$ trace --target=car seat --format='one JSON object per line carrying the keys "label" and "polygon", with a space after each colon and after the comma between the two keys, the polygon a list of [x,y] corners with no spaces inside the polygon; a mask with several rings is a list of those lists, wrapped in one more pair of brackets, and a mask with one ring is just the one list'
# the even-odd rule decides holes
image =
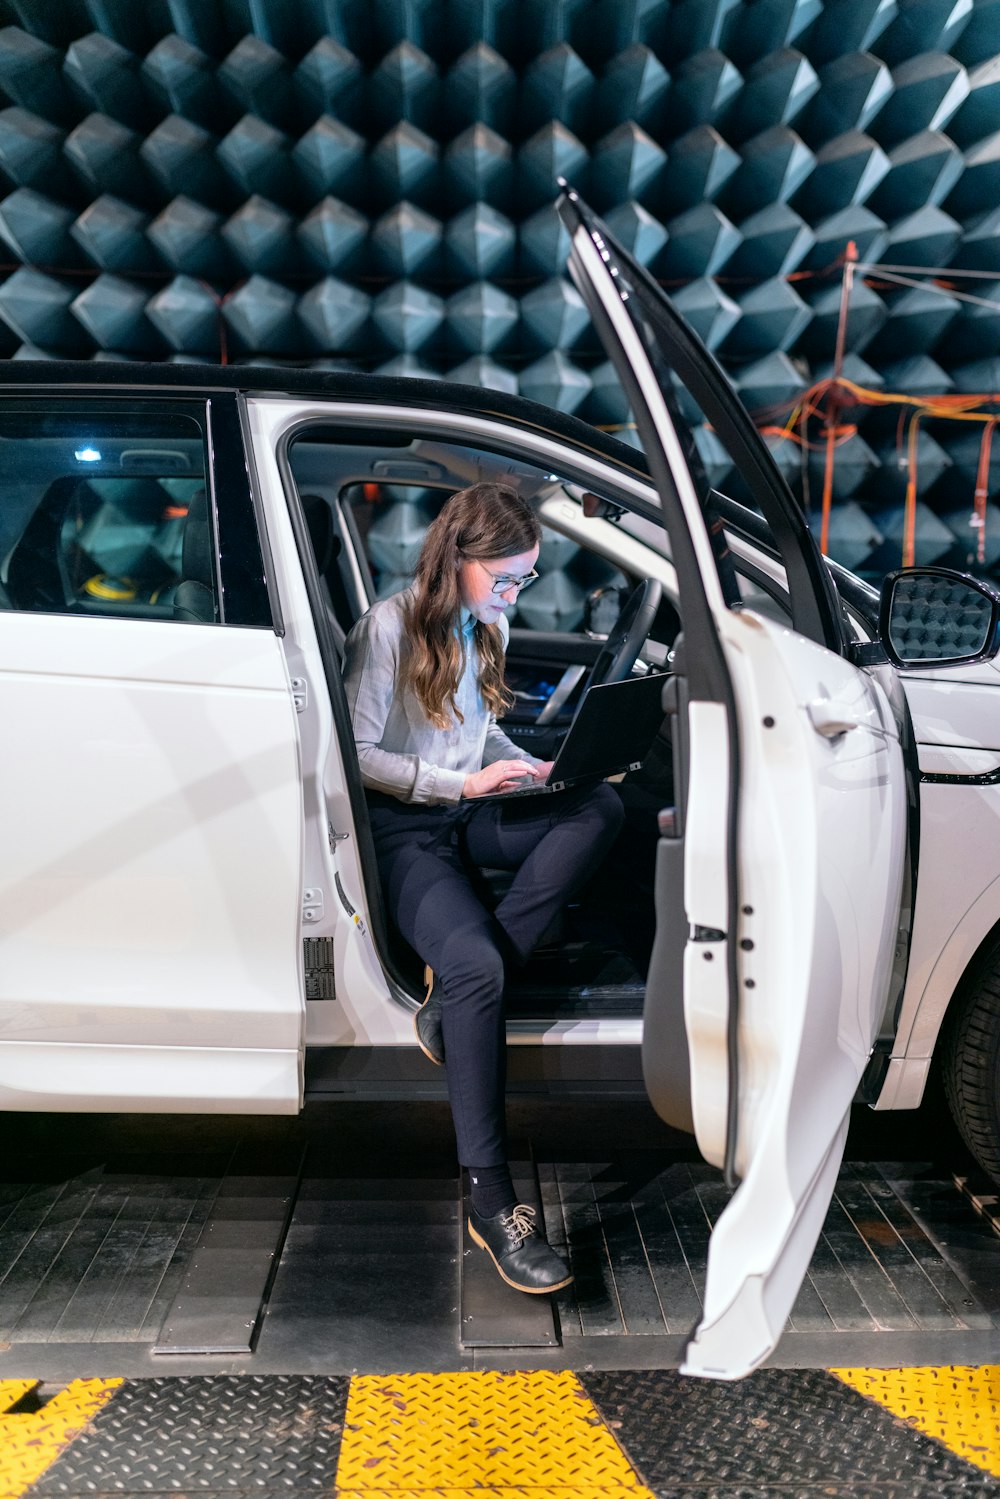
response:
{"label": "car seat", "polygon": [[216,618],[214,549],[212,539],[207,492],[204,487],[199,487],[190,498],[182,542],[181,565],[181,580],[176,584],[173,595],[173,618],[187,622],[213,622]]}
{"label": "car seat", "polygon": [[60,539],[63,522],[80,481],[76,476],[56,479],[49,485],[10,555],[7,571],[7,586],[11,600],[16,609],[46,612],[65,612],[73,603],[72,591],[60,565]]}
{"label": "car seat", "polygon": [[314,494],[302,494],[301,501],[322,590],[328,618],[339,660],[342,662],[347,631],[354,620],[344,623],[339,612],[346,607],[346,594],[339,574],[338,561],[343,551],[343,544],[336,530],[330,505],[322,496]]}

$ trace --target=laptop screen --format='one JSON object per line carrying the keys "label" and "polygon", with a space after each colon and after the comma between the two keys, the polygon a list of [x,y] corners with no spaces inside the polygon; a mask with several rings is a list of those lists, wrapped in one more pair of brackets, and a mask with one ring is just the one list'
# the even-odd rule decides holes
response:
{"label": "laptop screen", "polygon": [[664,717],[663,692],[670,677],[664,672],[591,687],[585,694],[571,728],[556,757],[550,781],[615,774],[643,761],[651,747]]}

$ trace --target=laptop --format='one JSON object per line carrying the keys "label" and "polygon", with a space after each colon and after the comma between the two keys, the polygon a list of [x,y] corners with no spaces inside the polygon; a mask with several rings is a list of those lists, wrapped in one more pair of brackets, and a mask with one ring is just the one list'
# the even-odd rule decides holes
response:
{"label": "laptop", "polygon": [[559,750],[548,779],[476,797],[477,802],[552,793],[588,780],[598,780],[641,767],[651,748],[665,716],[661,697],[669,677],[662,672],[591,687],[585,693],[573,722]]}

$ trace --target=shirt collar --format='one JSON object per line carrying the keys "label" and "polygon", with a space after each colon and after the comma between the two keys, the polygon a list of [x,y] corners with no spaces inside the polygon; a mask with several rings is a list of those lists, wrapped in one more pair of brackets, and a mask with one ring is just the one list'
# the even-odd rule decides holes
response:
{"label": "shirt collar", "polygon": [[468,610],[463,607],[460,611],[459,632],[467,638],[473,637],[476,621],[474,615]]}

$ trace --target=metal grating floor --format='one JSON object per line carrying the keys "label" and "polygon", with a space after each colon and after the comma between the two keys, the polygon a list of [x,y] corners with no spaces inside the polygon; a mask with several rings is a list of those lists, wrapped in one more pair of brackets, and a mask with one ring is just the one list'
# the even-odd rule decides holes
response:
{"label": "metal grating floor", "polygon": [[[527,1336],[523,1297],[505,1288],[488,1300],[493,1332],[476,1342],[461,1322],[480,1254],[462,1237],[458,1183],[440,1161],[419,1151],[376,1162],[333,1133],[309,1140],[285,1233],[264,1209],[275,1154],[249,1137],[232,1150],[109,1156],[104,1166],[68,1156],[17,1182],[0,1183],[0,1376],[140,1375],[245,1372],[295,1374],[491,1368],[676,1368],[699,1310],[710,1231],[729,1195],[716,1171],[676,1150],[632,1149],[600,1162],[550,1158],[536,1164],[548,1235],[571,1259],[576,1282],[556,1299],[552,1337]],[[936,1163],[845,1163],[813,1260],[773,1364],[788,1367],[991,1362],[1000,1343],[1000,1243],[989,1188]],[[161,1337],[179,1297],[203,1296],[195,1321],[224,1313],[235,1289],[214,1274],[192,1279],[212,1229],[270,1270],[239,1288],[260,1306],[244,1352],[174,1353]]]}
{"label": "metal grating floor", "polygon": [[[1000,1242],[951,1180],[942,1179],[932,1167],[853,1162],[844,1166],[807,1276],[788,1322],[788,1334],[988,1332],[1000,1328]],[[636,1161],[601,1164],[546,1165],[539,1168],[549,1240],[565,1248],[576,1272],[576,1282],[558,1297],[564,1342],[580,1337],[640,1337],[687,1333],[699,1315],[710,1231],[730,1196],[717,1171],[702,1164],[675,1163],[656,1173]],[[973,1276],[972,1245],[993,1263],[993,1282]]]}
{"label": "metal grating floor", "polygon": [[185,1174],[183,1161],[175,1159],[169,1174],[119,1173],[98,1168],[52,1181],[33,1181],[0,1185],[0,1344],[43,1343],[154,1343],[224,1176],[224,1159],[215,1175]]}

